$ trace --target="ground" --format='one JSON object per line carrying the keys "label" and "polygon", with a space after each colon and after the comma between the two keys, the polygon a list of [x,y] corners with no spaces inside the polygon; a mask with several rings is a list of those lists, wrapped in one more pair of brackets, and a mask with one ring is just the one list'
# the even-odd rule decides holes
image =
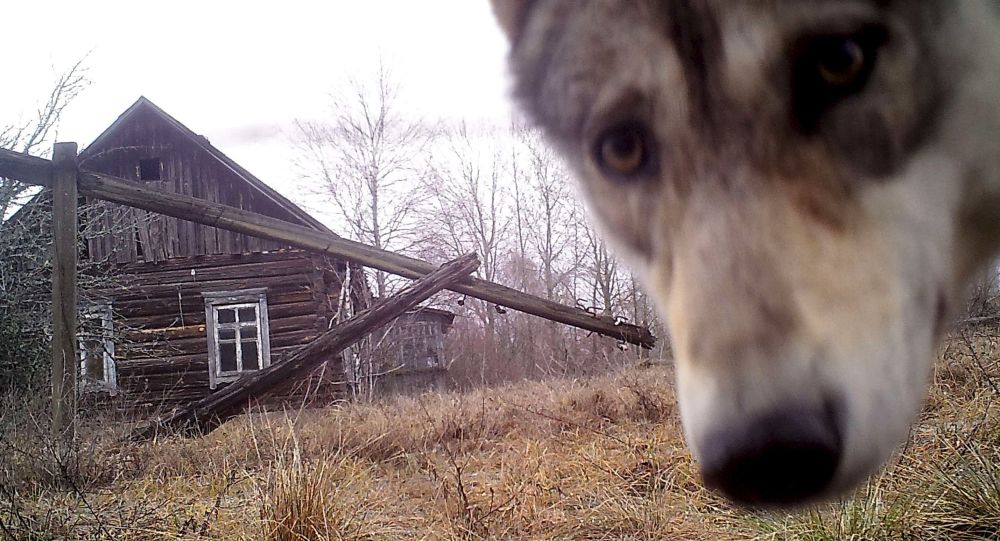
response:
{"label": "ground", "polygon": [[702,488],[683,440],[676,412],[670,365],[641,366],[594,378],[523,383],[467,393],[443,393],[315,410],[253,413],[230,422],[203,438],[169,437],[145,444],[121,444],[121,425],[110,418],[88,420],[78,446],[59,451],[29,417],[5,408],[0,500],[0,529],[11,539],[341,539],[345,540],[598,539],[969,539],[1000,539],[1000,413],[997,407],[1000,367],[994,339],[956,337],[945,349],[936,369],[930,400],[909,442],[883,474],[845,501],[788,514],[739,510]]}

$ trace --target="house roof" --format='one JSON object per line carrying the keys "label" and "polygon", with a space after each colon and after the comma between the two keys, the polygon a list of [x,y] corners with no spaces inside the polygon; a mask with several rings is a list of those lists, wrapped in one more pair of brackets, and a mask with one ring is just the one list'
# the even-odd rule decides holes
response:
{"label": "house roof", "polygon": [[203,136],[199,135],[167,113],[144,96],[140,96],[137,101],[128,108],[81,153],[81,158],[86,158],[101,150],[113,133],[133,116],[144,111],[149,111],[177,130],[180,134],[213,157],[265,197],[309,227],[330,234],[336,234],[311,215],[259,179],[215,147]]}
{"label": "house roof", "polygon": [[446,320],[450,325],[454,321],[456,314],[450,311],[426,306],[418,306],[406,312],[408,314],[424,314],[438,316]]}

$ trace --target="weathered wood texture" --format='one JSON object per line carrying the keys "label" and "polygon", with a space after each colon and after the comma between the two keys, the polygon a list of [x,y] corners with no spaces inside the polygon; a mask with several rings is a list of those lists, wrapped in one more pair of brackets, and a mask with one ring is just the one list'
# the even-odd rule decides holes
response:
{"label": "weathered wood texture", "polygon": [[[302,222],[246,181],[241,170],[234,169],[209,144],[151,105],[147,107],[133,107],[80,156],[81,167],[120,178],[144,183],[147,187],[164,192],[175,193],[250,211],[286,221]],[[123,263],[142,261],[162,261],[170,258],[211,254],[235,254],[275,250],[289,245],[137,209],[106,203],[95,207],[90,219],[97,234],[88,238],[88,252],[92,259]]]}
{"label": "weathered wood texture", "polygon": [[[443,357],[445,336],[453,324],[455,313],[431,308],[422,308],[406,313],[373,335],[373,359],[371,384],[379,394],[404,394],[435,389],[444,390],[447,386],[447,374],[446,361]],[[355,378],[363,379],[363,373]],[[347,367],[350,375],[352,367]]]}
{"label": "weathered wood texture", "polygon": [[77,158],[77,145],[73,143],[57,143],[53,149],[52,202],[53,219],[52,266],[52,429],[54,435],[59,435],[72,428],[76,418],[77,376],[76,332],[77,326],[77,233],[78,229]]}
{"label": "weathered wood texture", "polygon": [[378,302],[369,309],[341,323],[289,357],[261,370],[245,376],[224,389],[132,433],[132,440],[144,440],[155,436],[158,432],[186,428],[205,433],[243,411],[252,399],[261,397],[270,392],[282,382],[297,379],[331,356],[337,355],[346,348],[405,312],[450,284],[472,273],[480,264],[475,254],[470,254],[443,265],[437,270],[410,284],[396,295]]}
{"label": "weathered wood texture", "polygon": [[[80,175],[79,183],[80,193],[91,197],[237,232],[278,241],[319,253],[327,254],[404,277],[414,279],[432,272],[435,267],[430,263],[344,239],[331,234],[247,211],[175,193],[158,192],[140,184],[101,174],[87,172]],[[618,323],[611,318],[593,315],[581,309],[564,305],[483,280],[470,277],[448,289],[496,304],[649,348],[655,346],[655,338],[647,328],[625,323]],[[11,157],[11,153],[0,150],[0,176],[11,176],[3,167],[4,159],[13,166],[9,171],[37,172],[36,163]],[[19,178],[24,182],[43,185],[49,181],[48,174],[30,178]]]}
{"label": "weathered wood texture", "polygon": [[[340,291],[341,285],[335,278],[343,274],[343,265],[326,258],[295,250],[241,255],[213,255],[178,258],[158,263],[138,263],[127,265],[118,287],[86,291],[86,298],[114,298],[117,372],[121,405],[136,410],[172,406],[210,394],[208,371],[208,343],[203,293],[266,287],[272,363],[313,340],[328,328],[331,315],[327,298]],[[315,398],[343,397],[344,388],[343,373],[339,358],[329,357],[329,366],[302,382],[298,394],[308,388]],[[302,398],[292,389],[286,389],[289,398]]]}
{"label": "weathered wood texture", "polygon": [[53,161],[4,149],[0,149],[0,177],[20,180],[24,183],[51,187],[51,177],[53,169]]}

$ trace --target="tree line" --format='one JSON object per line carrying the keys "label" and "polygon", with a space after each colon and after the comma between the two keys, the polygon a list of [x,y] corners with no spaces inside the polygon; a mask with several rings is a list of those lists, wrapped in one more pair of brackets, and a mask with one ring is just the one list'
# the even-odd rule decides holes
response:
{"label": "tree line", "polygon": [[[476,300],[440,294],[435,304],[459,315],[446,344],[452,379],[461,384],[495,383],[553,374],[572,375],[594,372],[642,358],[664,358],[668,346],[650,300],[590,224],[566,168],[536,130],[516,120],[503,127],[413,118],[400,106],[399,89],[383,66],[369,83],[355,82],[331,98],[330,114],[320,120],[296,121],[293,139],[302,198],[315,210],[328,211],[340,232],[359,242],[441,263],[465,253],[476,252],[482,260],[479,276],[558,302],[579,307],[599,315],[650,327],[661,339],[656,351],[640,353],[630,346]],[[369,273],[374,294],[382,298],[401,284],[381,271]]]}

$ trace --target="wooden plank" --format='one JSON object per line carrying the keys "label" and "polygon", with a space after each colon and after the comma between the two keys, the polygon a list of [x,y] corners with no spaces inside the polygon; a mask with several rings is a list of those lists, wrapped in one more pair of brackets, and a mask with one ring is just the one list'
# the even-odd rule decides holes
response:
{"label": "wooden plank", "polygon": [[[80,191],[85,195],[148,210],[207,225],[274,240],[309,250],[334,256],[404,277],[414,279],[432,272],[436,268],[431,263],[345,239],[332,234],[247,211],[177,194],[154,191],[140,184],[97,173],[82,172],[79,181]],[[655,346],[655,338],[647,328],[625,323],[618,323],[612,318],[595,316],[581,309],[564,305],[485,280],[470,277],[447,288],[492,303],[649,348]],[[24,182],[43,185],[48,182],[48,177],[19,178]],[[0,159],[0,176],[10,176],[3,166]],[[0,157],[16,153],[0,150]]]}
{"label": "wooden plank", "polygon": [[52,190],[53,194],[52,291],[52,430],[55,437],[75,433],[77,361],[76,346],[77,308],[77,234],[78,230],[77,147],[76,143],[56,143],[53,152]]}
{"label": "wooden plank", "polygon": [[[189,321],[189,311],[192,307],[196,307],[200,304],[203,312],[203,299],[200,294],[195,296],[182,297],[180,304],[175,296],[171,299],[163,298],[137,299],[124,304],[115,301],[115,312],[125,320],[128,327],[141,328],[170,327],[174,316],[179,316],[178,310],[183,308],[185,321]],[[315,310],[312,300],[312,294],[307,288],[294,284],[289,287],[273,288],[268,289],[268,309],[283,310],[284,305],[296,305],[296,308],[290,308],[287,312],[301,315],[299,309],[300,303],[307,303]],[[143,301],[157,305],[147,307],[142,305]]]}
{"label": "wooden plank", "polygon": [[[269,277],[285,275],[302,275],[314,271],[310,261],[304,257],[298,260],[285,260],[222,266],[212,266],[199,269],[185,268],[160,272],[124,276],[122,281],[132,287],[137,287],[197,281],[211,281],[244,276],[249,277]],[[196,271],[192,277],[192,270]]]}
{"label": "wooden plank", "polygon": [[[184,338],[170,341],[139,343],[125,342],[116,349],[116,353],[121,359],[145,358],[161,355],[166,356],[208,354],[208,344],[207,335],[202,337]],[[313,340],[321,333],[314,328],[306,329],[291,329],[280,332],[271,332],[270,341],[272,347],[277,348],[289,346],[300,346]]]}
{"label": "wooden plank", "polygon": [[204,371],[207,379],[208,369],[208,360],[206,354],[191,354],[187,355],[181,355],[121,360],[117,362],[117,371],[120,377],[132,375],[147,375],[199,370]]}
{"label": "wooden plank", "polygon": [[[301,302],[284,302],[286,299],[278,294],[274,300],[268,298],[268,318],[277,319],[312,314],[317,314],[317,304],[312,300]],[[180,323],[178,314],[173,313],[139,317],[129,317],[123,322],[126,327],[134,329],[162,329],[174,327]],[[205,325],[205,320],[204,310],[200,313],[190,313],[185,309],[185,324],[190,325]]]}
{"label": "wooden plank", "polygon": [[[206,354],[186,354],[169,356],[140,358],[119,360],[116,365],[119,376],[150,375],[183,372],[202,371],[208,378],[208,359]],[[288,354],[298,351],[304,344],[295,344],[271,349],[271,356],[272,362],[276,362]]]}
{"label": "wooden plank", "polygon": [[206,433],[242,412],[251,399],[262,397],[279,385],[306,375],[318,365],[339,354],[344,349],[397,317],[455,281],[472,273],[480,264],[475,254],[469,254],[446,264],[424,277],[413,282],[394,296],[381,301],[370,309],[342,323],[296,353],[261,370],[244,376],[227,387],[171,415],[162,417],[151,424],[134,431],[131,436],[132,441],[147,440],[166,430],[186,429]]}
{"label": "wooden plank", "polygon": [[201,256],[176,257],[166,261],[159,262],[155,264],[145,263],[130,264],[123,267],[124,272],[128,274],[137,274],[158,273],[171,270],[182,271],[187,271],[191,269],[197,269],[241,265],[253,263],[261,263],[285,261],[307,257],[308,252],[296,249],[278,252],[249,254],[220,254]]}
{"label": "wooden plank", "polygon": [[134,215],[138,236],[138,246],[141,247],[144,261],[157,261],[156,249],[157,245],[153,240],[156,236],[155,230],[156,220],[153,214],[143,210],[134,209],[133,215]]}
{"label": "wooden plank", "polygon": [[123,249],[119,254],[119,262],[124,263],[138,261],[136,239],[136,219],[135,214],[142,211],[129,207],[120,209],[120,226],[122,233],[122,238],[124,242]]}
{"label": "wooden plank", "polygon": [[196,279],[186,282],[179,282],[137,287],[124,287],[93,289],[94,294],[112,294],[123,300],[175,296],[179,290],[183,294],[195,294],[217,290],[222,291],[254,288],[259,287],[276,287],[296,285],[300,284],[308,288],[310,284],[303,275],[279,275],[256,278],[243,276],[212,280],[204,280]]}
{"label": "wooden plank", "polygon": [[209,376],[206,363],[205,370],[193,370],[154,374],[135,374],[119,375],[118,384],[126,389],[141,389],[147,392],[161,390],[179,390],[185,387],[204,390],[209,389]]}
{"label": "wooden plank", "polygon": [[[127,301],[115,301],[115,311],[126,318],[150,316],[164,316],[172,314],[180,316],[180,311],[183,310],[185,322],[192,310],[204,310],[204,303],[200,296],[196,297],[188,296],[182,298],[180,303],[175,295],[167,297],[149,298],[140,297]],[[269,289],[269,296],[273,295],[278,299],[277,303],[300,301],[304,299],[311,299],[312,294],[306,287],[293,284],[291,287],[273,288]]]}
{"label": "wooden plank", "polygon": [[85,203],[88,208],[86,222],[91,225],[86,228],[88,254],[91,261],[95,262],[99,262],[104,259],[105,249],[103,235],[95,234],[103,231],[103,220],[102,216],[103,210],[102,206],[109,204],[104,202],[88,198]]}
{"label": "wooden plank", "polygon": [[[198,338],[207,339],[206,324],[203,320],[200,324],[194,324],[186,321],[186,325],[166,328],[123,331],[122,335],[130,341],[138,344],[143,343],[162,341],[171,344],[175,341],[190,338]],[[272,333],[277,334],[287,331],[291,332],[299,330],[318,329],[318,323],[325,320],[314,312],[288,317],[275,317],[269,310],[268,319]]]}

